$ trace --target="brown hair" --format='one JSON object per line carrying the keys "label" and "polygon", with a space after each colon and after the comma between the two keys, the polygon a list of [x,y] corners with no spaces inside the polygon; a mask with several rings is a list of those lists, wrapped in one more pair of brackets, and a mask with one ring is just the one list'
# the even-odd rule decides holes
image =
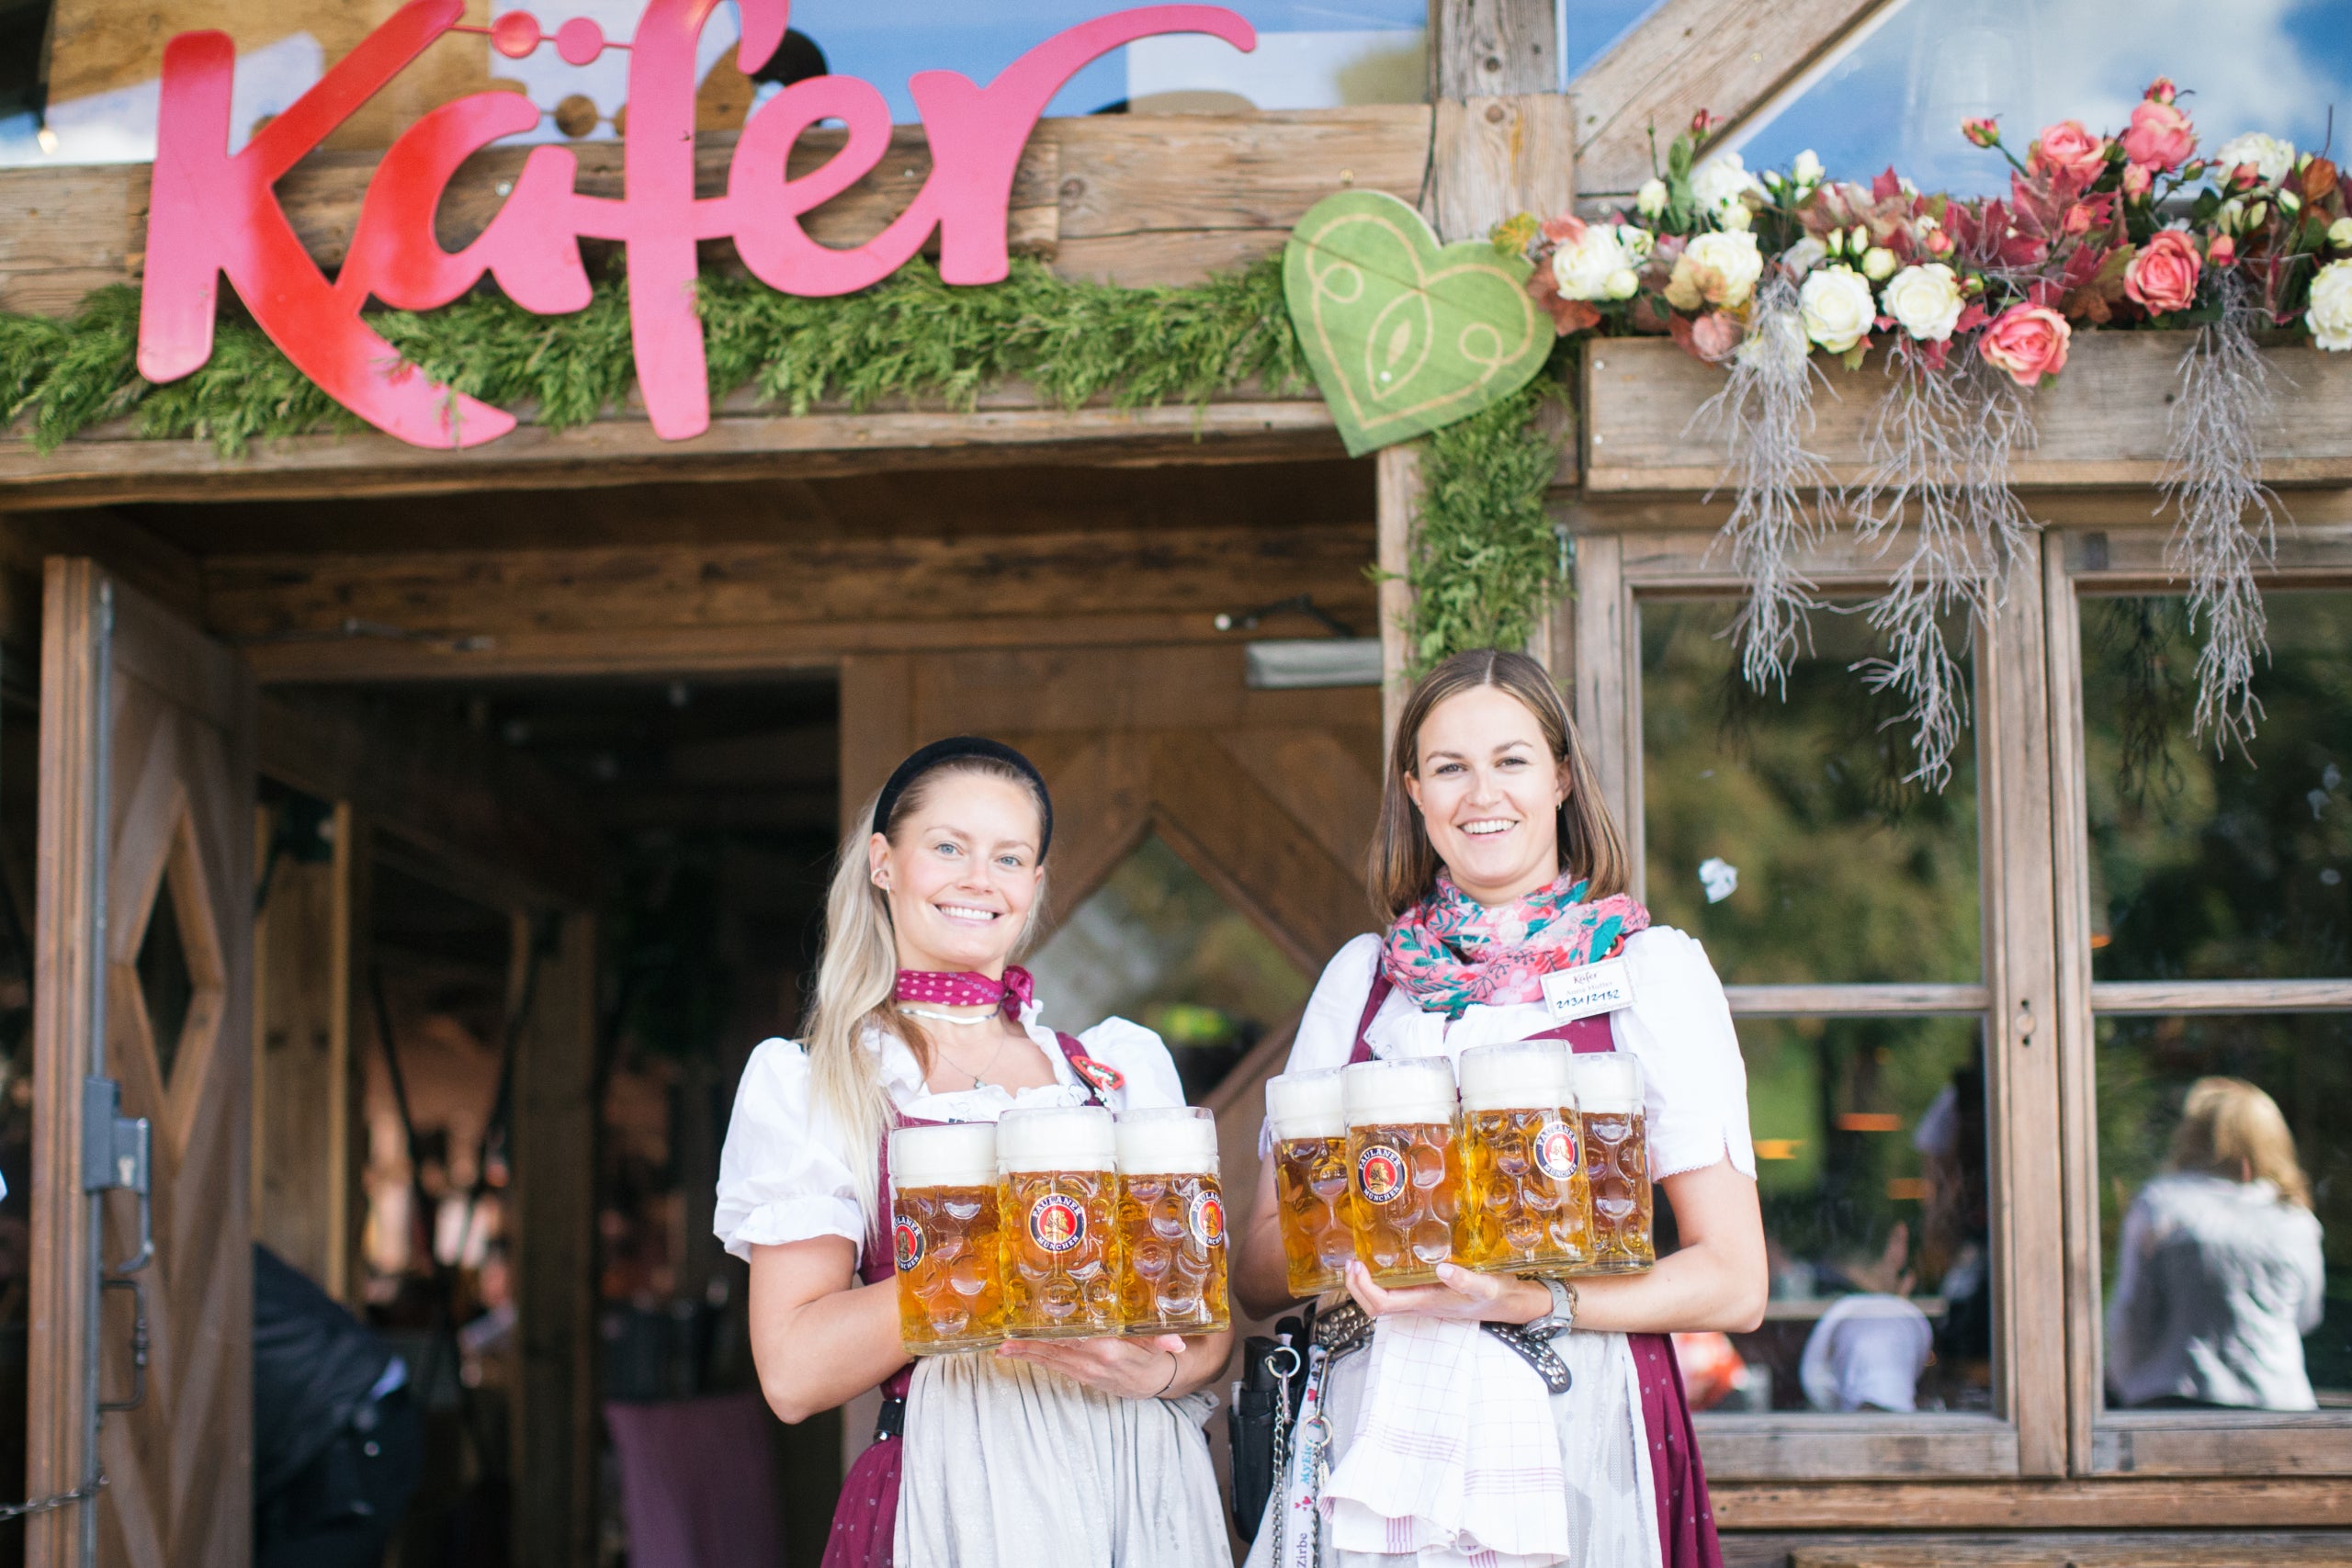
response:
{"label": "brown hair", "polygon": [[1401,713],[1384,784],[1380,818],[1367,863],[1367,886],[1373,906],[1385,923],[1393,921],[1432,892],[1441,863],[1405,783],[1419,771],[1419,731],[1438,705],[1465,691],[1490,686],[1515,697],[1534,716],[1553,759],[1566,773],[1567,794],[1556,815],[1560,863],[1589,882],[1588,898],[1600,898],[1630,890],[1630,858],[1568,709],[1542,664],[1521,653],[1487,649],[1454,654],[1424,676],[1409,693]]}
{"label": "brown hair", "polygon": [[2312,1201],[2308,1180],[2299,1163],[2292,1134],[2277,1103],[2259,1087],[2240,1078],[2216,1076],[2199,1078],[2190,1087],[2172,1142],[2167,1163],[2169,1169],[2213,1174],[2232,1180],[2267,1179],[2285,1200],[2309,1210]]}

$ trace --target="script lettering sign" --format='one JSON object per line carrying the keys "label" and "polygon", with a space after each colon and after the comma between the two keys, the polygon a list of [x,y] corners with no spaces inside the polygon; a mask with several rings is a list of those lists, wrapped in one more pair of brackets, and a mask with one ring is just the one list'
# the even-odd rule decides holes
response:
{"label": "script lettering sign", "polygon": [[[922,71],[909,83],[933,153],[933,168],[913,202],[877,236],[852,249],[820,245],[799,218],[855,184],[887,153],[892,126],[881,92],[859,78],[826,75],[789,85],[751,117],[735,148],[725,194],[698,199],[693,192],[695,42],[720,0],[650,0],[631,39],[622,197],[579,195],[574,154],[560,146],[537,147],[487,230],[456,254],[440,248],[432,220],[449,178],[473,152],[537,124],[538,109],[511,91],[476,93],[434,108],[397,140],[372,176],[345,264],[331,281],[302,248],[272,188],[300,159],[463,16],[463,0],[411,0],[233,156],[227,153],[234,49],[220,31],[176,35],[164,51],[138,356],[140,373],[156,383],[187,376],[209,359],[220,274],[289,359],[336,400],[379,428],[419,446],[452,448],[491,442],[514,426],[512,415],[423,378],[361,320],[369,297],[398,309],[427,310],[450,302],[487,275],[522,309],[543,315],[579,311],[591,299],[579,239],[616,240],[625,247],[635,365],[652,427],[667,440],[700,434],[709,422],[704,338],[695,310],[696,241],[730,236],[746,267],[773,288],[800,296],[840,296],[881,281],[914,256],[936,230],[942,278],[953,285],[989,284],[1008,276],[1006,229],[1012,180],[1026,140],[1053,95],[1080,69],[1112,50],[1150,35],[1200,31],[1252,50],[1251,25],[1224,6],[1166,4],[1114,13],[1067,29],[1026,52],[984,88],[956,71]],[[784,39],[790,0],[741,0],[741,68],[754,72]],[[829,118],[847,126],[845,144],[819,169],[787,178],[785,160],[803,131]]]}

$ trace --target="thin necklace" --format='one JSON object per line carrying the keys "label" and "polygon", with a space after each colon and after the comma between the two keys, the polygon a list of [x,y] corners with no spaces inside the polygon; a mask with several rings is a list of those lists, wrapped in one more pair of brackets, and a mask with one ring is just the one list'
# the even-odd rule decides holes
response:
{"label": "thin necklace", "polygon": [[[1009,1037],[1000,1032],[995,1050],[980,1070],[976,1072],[946,1052],[943,1043],[937,1047],[941,1058],[958,1072],[968,1076],[972,1078],[971,1089],[981,1088],[983,1075],[992,1069],[1001,1056]],[[994,1014],[976,1019],[967,1019],[950,1014],[900,1005],[899,1011],[910,1015],[967,1026],[990,1021]]]}

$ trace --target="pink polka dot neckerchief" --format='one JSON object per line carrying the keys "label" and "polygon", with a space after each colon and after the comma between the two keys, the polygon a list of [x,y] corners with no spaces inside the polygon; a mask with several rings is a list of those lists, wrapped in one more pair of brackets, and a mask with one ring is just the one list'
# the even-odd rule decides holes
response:
{"label": "pink polka dot neckerchief", "polygon": [[1007,967],[1001,981],[973,972],[936,972],[900,970],[897,973],[895,1000],[956,1007],[995,1006],[1016,1022],[1034,997],[1035,980],[1029,972],[1016,964]]}

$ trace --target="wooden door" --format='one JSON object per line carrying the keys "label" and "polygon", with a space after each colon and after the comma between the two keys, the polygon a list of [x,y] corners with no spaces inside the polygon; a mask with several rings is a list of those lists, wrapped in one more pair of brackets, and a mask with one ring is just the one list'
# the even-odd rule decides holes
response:
{"label": "wooden door", "polygon": [[[250,1562],[252,1273],[249,998],[254,899],[254,686],[235,657],[85,559],[51,558],[47,568],[41,700],[28,1485],[35,1496],[80,1485],[96,1460],[107,1480],[95,1505],[42,1514],[29,1523],[26,1561],[39,1568],[78,1563],[85,1530],[95,1530],[99,1562],[136,1568],[188,1568]],[[130,1397],[131,1314],[127,1292],[108,1292],[103,1312],[93,1307],[96,1272],[139,1251],[136,1200],[116,1192],[93,1204],[81,1181],[83,1081],[98,1075],[120,1084],[123,1114],[151,1121],[153,1259],[139,1272],[151,1342],[143,1400],[134,1411],[103,1416],[94,1454],[86,1445],[95,1403]]]}

